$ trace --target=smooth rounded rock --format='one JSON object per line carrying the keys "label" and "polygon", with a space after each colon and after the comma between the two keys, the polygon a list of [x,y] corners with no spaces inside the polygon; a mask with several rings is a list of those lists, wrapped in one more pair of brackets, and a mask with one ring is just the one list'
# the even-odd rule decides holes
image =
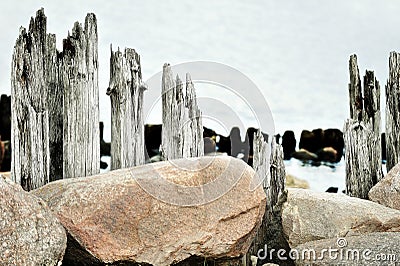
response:
{"label": "smooth rounded rock", "polygon": [[[70,235],[65,261],[72,264],[87,263],[99,264],[110,263],[145,263],[153,265],[168,265],[196,258],[204,261],[237,259],[245,255],[261,222],[264,213],[266,202],[265,194],[261,186],[251,192],[249,188],[255,174],[253,169],[240,160],[226,156],[176,160],[156,163],[83,178],[66,179],[50,183],[32,192],[46,201],[62,222]],[[168,194],[172,197],[180,195],[187,200],[203,197],[215,196],[207,192],[214,181],[217,185],[215,188],[227,191],[211,202],[204,199],[205,204],[180,206],[165,202]],[[156,188],[161,192],[162,201],[146,192],[143,188],[150,190]],[[187,188],[200,188],[193,193],[187,193]],[[169,181],[169,188],[164,188],[165,181]],[[190,166],[197,165],[195,172]],[[228,189],[220,186],[225,183]],[[222,178],[223,182],[217,181]]]}
{"label": "smooth rounded rock", "polygon": [[29,193],[24,191],[20,186],[12,182],[10,179],[0,176],[0,265],[57,265],[62,261],[66,246],[67,241],[65,229],[50,210],[44,201]]}
{"label": "smooth rounded rock", "polygon": [[369,199],[373,201],[388,207],[395,209],[400,210],[400,162],[388,172],[386,176],[382,179],[373,187],[371,189],[368,194]]}
{"label": "smooth rounded rock", "polygon": [[400,232],[400,211],[385,207],[374,202],[353,197],[342,194],[337,194],[321,192],[317,192],[305,189],[288,188],[287,202],[284,203],[282,211],[282,220],[283,230],[290,247],[295,247],[303,243],[311,241],[336,237],[342,237],[356,235],[360,235],[375,232]]}

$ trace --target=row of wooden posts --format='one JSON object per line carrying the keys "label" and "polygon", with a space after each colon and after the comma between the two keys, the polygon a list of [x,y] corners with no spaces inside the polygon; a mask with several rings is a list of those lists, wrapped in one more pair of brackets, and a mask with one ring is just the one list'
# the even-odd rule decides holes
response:
{"label": "row of wooden posts", "polygon": [[[63,42],[63,51],[56,51],[56,36],[46,32],[47,19],[42,8],[37,12],[36,17],[31,19],[28,31],[22,27],[14,48],[12,63],[12,178],[26,190],[35,189],[52,181],[65,178],[85,176],[96,174],[100,172],[99,104],[98,69],[98,47],[97,22],[94,14],[87,14],[84,26],[77,22],[68,36]],[[144,122],[143,115],[143,96],[146,89],[142,82],[140,57],[134,49],[127,48],[124,52],[111,50],[110,71],[110,80],[107,92],[111,99],[112,113],[111,169],[125,168],[145,164]],[[197,105],[194,87],[189,75],[186,76],[186,90],[184,94],[182,81],[178,78],[174,81],[170,65],[166,64],[163,69],[162,89],[163,115],[163,123],[161,153],[164,159],[200,156],[204,155],[202,134],[203,130],[200,111]]]}
{"label": "row of wooden posts", "polygon": [[[30,23],[28,31],[22,27],[14,49],[12,64],[12,178],[26,190],[32,190],[54,180],[98,174],[100,169],[99,102],[98,71],[98,51],[97,22],[94,14],[87,14],[84,26],[77,22],[64,42],[62,52],[56,50],[56,36],[46,32],[47,21],[43,10],[39,10]],[[381,151],[380,87],[372,71],[367,71],[362,85],[355,55],[350,57],[350,119],[346,121],[344,128],[346,167],[346,190],[349,195],[367,199],[369,189],[382,178]],[[140,57],[134,49],[126,48],[124,52],[111,50],[109,86],[106,93],[111,97],[111,170],[145,164],[144,120],[143,115],[143,98],[146,88],[142,81]],[[195,90],[189,74],[184,82],[178,77],[174,79],[170,65],[165,64],[163,68],[162,85],[162,138],[160,150],[163,159],[175,159],[185,157],[196,157],[204,155],[201,113],[197,105]],[[283,248],[273,242],[281,233],[280,207],[278,202],[285,197],[285,168],[283,162],[283,152],[271,135],[266,140],[259,129],[253,140],[253,167],[258,175],[264,178],[263,187],[267,197],[266,211],[262,223],[250,248],[250,253],[254,254],[267,243],[270,248]],[[400,149],[400,83],[400,54],[390,53],[390,75],[386,88],[386,121],[387,165],[388,171],[397,163]]]}
{"label": "row of wooden posts", "polygon": [[56,36],[47,32],[47,19],[42,8],[38,11],[35,18],[31,18],[28,30],[21,28],[20,33],[15,45],[12,60],[11,94],[12,102],[12,178],[26,190],[31,190],[58,179],[95,174],[99,172],[100,165],[99,160],[100,156],[98,82],[98,39],[96,18],[94,14],[87,14],[84,26],[76,22],[72,31],[63,42],[63,49],[60,53],[56,48]]}
{"label": "row of wooden posts", "polygon": [[[98,44],[96,16],[88,13],[84,26],[77,22],[68,36],[63,42],[62,52],[56,50],[56,36],[46,32],[46,17],[42,8],[31,20],[28,31],[22,27],[15,45],[12,61],[12,178],[27,191],[40,187],[49,182],[64,178],[81,177],[96,174],[100,172],[99,99],[98,74]],[[127,48],[124,52],[111,50],[109,86],[106,93],[111,97],[111,169],[127,168],[145,163],[144,122],[143,115],[143,98],[146,88],[142,81],[140,57],[134,49]],[[165,64],[163,68],[162,85],[162,138],[160,150],[164,160],[188,157],[204,156],[203,131],[201,113],[198,107],[194,86],[188,73],[184,84],[178,76],[174,79],[170,64]],[[259,175],[265,177],[263,186],[268,198],[265,214],[272,220],[274,207],[284,189],[285,172],[282,149],[276,145],[272,135],[267,141],[259,129],[254,139],[254,159],[253,166]],[[259,230],[257,237],[252,246],[255,252],[266,242],[264,230]]]}
{"label": "row of wooden posts", "polygon": [[[26,190],[35,189],[49,182],[59,179],[97,174],[100,170],[99,115],[98,56],[97,20],[94,14],[87,15],[83,26],[76,21],[71,33],[63,42],[63,51],[57,51],[55,35],[46,33],[47,19],[42,8],[37,12],[36,17],[31,19],[28,31],[22,27],[15,45],[12,61],[12,178]],[[350,59],[350,119],[346,121],[344,128],[346,170],[346,190],[349,195],[367,199],[369,189],[382,178],[381,153],[381,139],[380,88],[373,71],[367,71],[362,84],[357,64],[357,59],[354,54]],[[109,87],[107,91],[111,101],[111,169],[125,168],[145,163],[145,155],[143,109],[143,98],[146,88],[142,81],[140,57],[134,49],[126,48],[124,52],[111,50]],[[204,155],[202,133],[201,113],[197,105],[195,90],[189,74],[183,83],[179,77],[174,79],[170,65],[165,64],[163,68],[162,85],[162,114],[163,128],[162,133],[161,154],[164,159],[173,159],[185,157],[195,157]],[[399,161],[400,147],[400,109],[400,55],[394,52],[390,54],[389,65],[390,75],[386,88],[386,123],[387,167],[388,171]],[[254,137],[254,158],[266,151],[258,137]],[[264,164],[262,159],[256,159],[254,168],[265,165],[264,175],[270,172],[269,165]]]}
{"label": "row of wooden posts", "polygon": [[[12,178],[28,191],[42,186],[49,182],[66,178],[87,176],[99,173],[100,169],[99,116],[98,52],[97,22],[94,14],[87,14],[84,26],[77,22],[68,36],[63,42],[62,52],[56,50],[56,37],[46,32],[46,17],[42,8],[31,20],[28,31],[22,27],[14,49],[12,64]],[[143,97],[147,88],[142,81],[140,55],[133,49],[129,49],[113,51],[111,47],[109,87],[106,92],[110,97],[111,103],[111,170],[145,164],[144,120],[143,115]],[[162,138],[160,150],[164,160],[188,157],[204,156],[203,131],[201,113],[198,107],[195,90],[189,73],[184,83],[178,76],[174,78],[170,64],[164,64],[163,69],[161,92],[162,96]],[[254,140],[254,168],[263,176],[269,176],[264,182],[264,187],[271,198],[271,202],[276,202],[278,194],[283,190],[284,171],[282,151],[273,143],[268,143],[259,131]],[[274,178],[270,178],[270,165],[278,169]],[[273,162],[268,162],[272,146]],[[271,185],[270,182],[279,183],[279,186]]]}
{"label": "row of wooden posts", "polygon": [[[365,75],[362,82],[360,77],[356,55],[352,55],[349,61],[350,81],[349,85],[350,107],[350,118],[345,122],[344,129],[345,152],[346,168],[346,191],[348,195],[361,198],[367,199],[369,190],[378,182],[383,178],[382,166],[381,125],[380,98],[380,86],[373,71],[366,71]],[[386,96],[386,121],[385,125],[387,172],[391,169],[399,162],[400,148],[400,54],[391,51],[389,59],[389,73],[390,75],[385,88]]]}

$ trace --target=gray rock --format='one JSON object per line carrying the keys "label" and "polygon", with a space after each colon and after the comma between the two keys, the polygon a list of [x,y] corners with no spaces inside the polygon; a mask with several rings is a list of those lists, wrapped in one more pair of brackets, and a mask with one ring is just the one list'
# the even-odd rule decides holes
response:
{"label": "gray rock", "polygon": [[[261,185],[254,192],[249,189],[255,172],[241,160],[226,156],[205,157],[188,160],[184,159],[154,163],[128,169],[122,169],[99,175],[82,178],[66,179],[50,183],[32,192],[45,200],[69,232],[68,246],[64,261],[71,264],[136,263],[158,265],[169,265],[175,263],[182,265],[203,265],[204,261],[221,265],[240,265],[240,258],[245,255],[261,222],[265,209],[266,197]],[[221,192],[221,196],[207,202],[208,197],[212,197]],[[189,199],[199,203],[191,206],[187,203]],[[152,196],[145,191],[161,192]],[[225,264],[224,260],[234,260]],[[211,184],[214,188],[204,186]],[[174,200],[174,204],[167,203]]]}
{"label": "gray rock", "polygon": [[44,201],[26,192],[18,185],[14,183],[9,179],[0,176],[0,265],[56,265],[61,262],[66,248],[67,239],[65,230],[61,224],[50,210]]}
{"label": "gray rock", "polygon": [[289,188],[288,193],[287,202],[283,204],[282,218],[283,230],[290,246],[294,247],[306,242],[323,239],[338,237],[344,237],[375,232],[379,232],[392,231],[396,232],[400,231],[400,211],[385,207],[374,202],[369,201],[347,196],[342,194],[337,194],[309,191],[311,190]]}
{"label": "gray rock", "polygon": [[386,232],[379,232],[364,235],[347,237],[345,238],[335,238],[308,242],[298,246],[293,250],[291,252],[292,256],[297,256],[296,265],[354,265],[398,265],[400,262],[400,256],[399,252],[400,248],[400,233]]}
{"label": "gray rock", "polygon": [[400,210],[400,162],[388,172],[386,176],[382,179],[369,191],[368,195],[369,199],[373,201],[388,207]]}

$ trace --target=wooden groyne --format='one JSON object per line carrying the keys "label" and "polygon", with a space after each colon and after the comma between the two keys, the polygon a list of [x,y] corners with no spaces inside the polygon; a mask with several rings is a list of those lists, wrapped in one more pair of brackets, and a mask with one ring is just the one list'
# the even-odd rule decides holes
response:
{"label": "wooden groyne", "polygon": [[346,193],[351,196],[367,199],[369,190],[382,178],[381,137],[380,92],[380,88],[379,83],[376,79],[373,71],[367,71],[363,79],[363,86],[360,78],[356,55],[352,55],[349,62],[350,78],[349,90],[350,100],[350,114],[351,118],[347,120],[344,126],[345,153],[346,169]]}

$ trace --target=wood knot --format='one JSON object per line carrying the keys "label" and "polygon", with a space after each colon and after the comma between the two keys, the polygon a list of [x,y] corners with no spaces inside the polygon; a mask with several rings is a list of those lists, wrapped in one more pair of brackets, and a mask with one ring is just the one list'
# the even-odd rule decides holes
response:
{"label": "wood knot", "polygon": [[352,125],[351,129],[354,130],[363,129],[361,130],[366,130],[366,127],[363,122],[359,121],[358,122],[353,125]]}
{"label": "wood knot", "polygon": [[108,87],[106,93],[106,95],[110,96],[111,94],[115,92],[115,89],[113,88]]}
{"label": "wood knot", "polygon": [[146,83],[141,83],[139,86],[139,90],[144,91],[146,91],[148,88]]}

